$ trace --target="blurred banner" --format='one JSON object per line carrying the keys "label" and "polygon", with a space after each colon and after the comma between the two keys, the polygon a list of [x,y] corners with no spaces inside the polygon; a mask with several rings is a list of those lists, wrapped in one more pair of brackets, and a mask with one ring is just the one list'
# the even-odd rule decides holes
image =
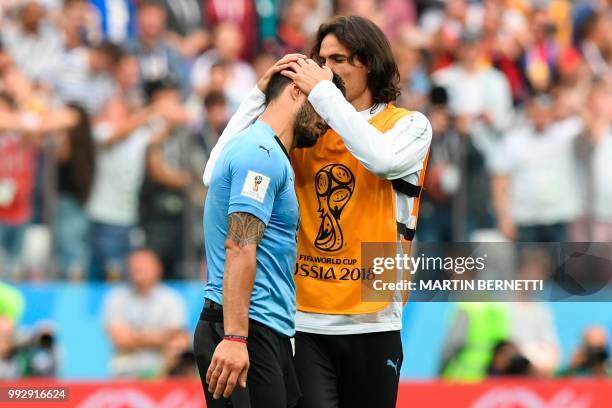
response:
{"label": "blurred banner", "polygon": [[471,385],[461,385],[450,383],[433,382],[429,383],[401,383],[397,407],[454,407],[477,408],[601,408],[610,406],[610,392],[612,388],[612,381],[580,380],[547,381],[541,380],[504,380],[500,381],[488,381]]}
{"label": "blurred banner", "polygon": [[[612,389],[612,381],[594,380],[565,380],[555,381],[533,380],[529,381],[506,380],[502,381],[489,381],[471,385],[435,382],[401,382],[397,405],[398,408],[419,407],[498,408],[602,408],[610,406],[609,394]],[[188,380],[184,381],[132,382],[65,382],[45,385],[55,385],[69,388],[69,402],[43,403],[38,406],[85,408],[106,408],[110,407],[131,408],[199,408],[205,406],[200,382]],[[24,382],[11,384],[5,382],[4,387],[41,387],[43,382]],[[37,404],[6,403],[7,407],[33,407]]]}

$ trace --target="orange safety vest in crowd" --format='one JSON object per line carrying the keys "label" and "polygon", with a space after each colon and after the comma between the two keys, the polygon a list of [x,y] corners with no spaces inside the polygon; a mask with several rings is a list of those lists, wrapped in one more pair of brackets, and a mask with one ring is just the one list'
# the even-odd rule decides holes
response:
{"label": "orange safety vest in crowd", "polygon": [[[313,313],[340,314],[357,314],[377,312],[387,307],[390,300],[361,302],[361,283],[368,272],[361,269],[361,242],[398,242],[398,229],[404,237],[411,239],[415,231],[398,224],[396,220],[394,189],[414,197],[413,215],[416,219],[420,194],[425,168],[423,168],[418,186],[399,180],[385,180],[368,171],[348,150],[339,135],[330,129],[313,148],[293,149],[291,155],[292,165],[295,172],[295,187],[300,207],[300,223],[295,275],[298,310]],[[386,132],[410,111],[389,104],[386,109],[370,119],[369,123],[382,132]]]}

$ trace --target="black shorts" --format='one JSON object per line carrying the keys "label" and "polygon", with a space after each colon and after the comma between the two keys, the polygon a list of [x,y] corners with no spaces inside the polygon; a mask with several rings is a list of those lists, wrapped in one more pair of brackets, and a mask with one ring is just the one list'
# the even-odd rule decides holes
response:
{"label": "black shorts", "polygon": [[302,408],[394,408],[396,404],[400,370],[403,358],[400,331],[391,332],[368,333],[351,335],[325,335],[300,332],[296,333],[295,356],[295,365],[303,395],[298,406]]}
{"label": "black shorts", "polygon": [[247,388],[245,389],[237,385],[230,398],[213,399],[206,383],[206,374],[216,347],[221,341],[224,335],[222,308],[218,304],[207,300],[195,331],[194,340],[194,350],[208,408],[230,407],[235,408],[282,408],[295,407],[300,396],[300,391],[293,363],[291,342],[290,338],[281,335],[258,322],[249,319],[249,334],[248,349],[250,365],[247,376]]}

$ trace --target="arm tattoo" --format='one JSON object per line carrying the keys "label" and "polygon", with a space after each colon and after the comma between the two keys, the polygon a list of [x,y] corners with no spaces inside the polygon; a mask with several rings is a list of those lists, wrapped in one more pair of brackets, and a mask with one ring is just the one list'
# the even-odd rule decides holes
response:
{"label": "arm tattoo", "polygon": [[238,212],[229,215],[228,220],[228,230],[226,238],[234,241],[238,244],[240,248],[250,244],[258,245],[263,236],[265,228],[265,224],[256,217],[250,214]]}

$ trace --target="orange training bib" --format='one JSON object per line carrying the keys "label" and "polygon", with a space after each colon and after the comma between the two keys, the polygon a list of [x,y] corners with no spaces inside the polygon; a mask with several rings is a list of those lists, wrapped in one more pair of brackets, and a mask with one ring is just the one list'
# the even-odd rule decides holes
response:
{"label": "orange training bib", "polygon": [[[390,302],[361,302],[361,282],[369,272],[361,268],[361,242],[394,242],[398,240],[393,187],[391,181],[381,179],[369,171],[349,152],[336,132],[329,130],[312,149],[292,149],[291,158],[295,174],[295,186],[300,208],[300,227],[298,235],[298,250],[294,275],[296,285],[298,310],[307,312],[333,314],[354,314],[371,313],[384,309]],[[397,121],[411,112],[389,104],[386,109],[368,121],[381,132],[385,132],[393,127]]]}

